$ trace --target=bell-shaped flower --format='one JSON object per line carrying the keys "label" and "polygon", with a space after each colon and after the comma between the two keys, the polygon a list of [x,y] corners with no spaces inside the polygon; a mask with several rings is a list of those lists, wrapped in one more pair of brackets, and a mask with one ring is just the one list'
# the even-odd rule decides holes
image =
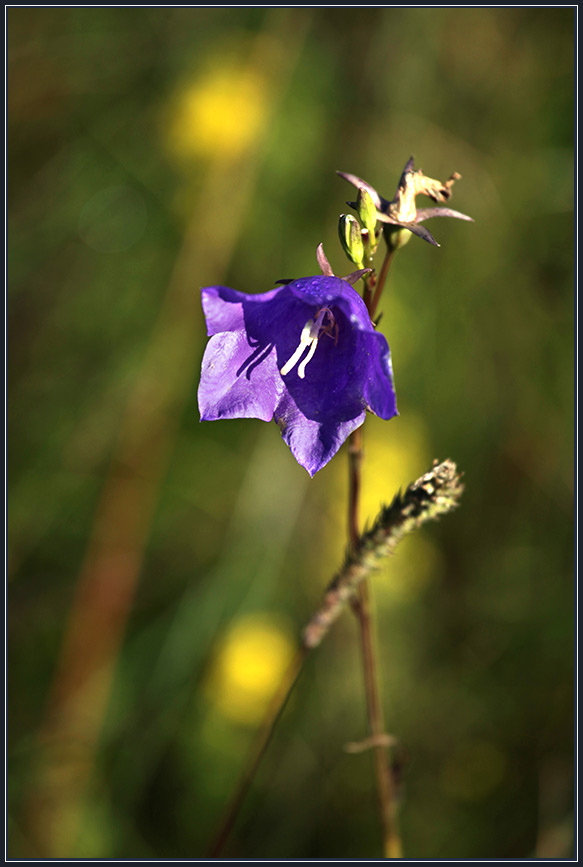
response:
{"label": "bell-shaped flower", "polygon": [[223,286],[202,288],[202,303],[210,339],[204,352],[198,398],[201,420],[240,418],[275,419],[294,457],[312,476],[332,458],[349,435],[364,422],[367,409],[385,420],[397,415],[396,402],[389,346],[384,336],[376,331],[362,298],[347,280],[326,274],[291,281],[263,294],[245,294]]}
{"label": "bell-shaped flower", "polygon": [[[473,222],[471,217],[447,207],[416,208],[416,195],[425,195],[438,203],[449,200],[453,183],[461,177],[457,172],[452,173],[451,177],[444,183],[425,176],[421,170],[415,170],[412,156],[404,167],[394,198],[389,201],[378,193],[376,189],[362,179],[350,173],[338,172],[339,175],[359,189],[364,189],[369,193],[377,210],[377,220],[385,224],[406,229],[435,246],[439,246],[427,228],[419,224],[433,217],[449,217]],[[349,203],[355,208],[357,203]]]}

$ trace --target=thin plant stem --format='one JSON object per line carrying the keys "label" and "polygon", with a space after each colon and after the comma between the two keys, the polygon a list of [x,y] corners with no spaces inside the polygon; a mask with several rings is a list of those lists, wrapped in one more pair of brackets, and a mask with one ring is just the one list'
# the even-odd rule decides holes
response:
{"label": "thin plant stem", "polygon": [[[381,743],[385,737],[383,710],[380,695],[379,672],[372,620],[369,579],[364,579],[359,586],[352,605],[359,624],[366,701],[369,731],[374,747],[374,762],[380,813],[383,832],[383,850],[385,858],[401,858],[403,854],[397,822],[397,805],[395,787],[386,744]],[[355,551],[360,537],[359,514],[359,505],[361,482],[361,468],[363,457],[362,426],[351,435],[349,446],[349,487],[348,532],[350,548]],[[394,252],[388,248],[377,280],[368,275],[364,278],[365,287],[363,295],[372,319],[378,305],[386,280]]]}
{"label": "thin plant stem", "polygon": [[371,318],[374,316],[384,288],[390,266],[393,260],[395,251],[387,247],[386,253],[380,270],[378,279],[374,287],[374,296],[373,296],[369,306],[369,311]]}
{"label": "thin plant stem", "polygon": [[[402,848],[397,826],[397,809],[394,783],[389,765],[386,745],[380,743],[385,735],[382,705],[380,697],[379,677],[376,650],[374,639],[370,600],[369,580],[365,579],[360,584],[351,606],[359,623],[368,722],[371,739],[374,743],[374,762],[380,813],[383,831],[383,849],[385,858],[402,858]],[[362,428],[352,433],[349,448],[349,532],[350,548],[356,552],[360,539],[358,522],[359,496],[361,479],[362,445]]]}
{"label": "thin plant stem", "polygon": [[218,858],[236,820],[256,772],[270,742],[277,723],[282,714],[302,670],[305,659],[308,653],[308,648],[302,647],[298,651],[285,673],[279,686],[268,707],[263,721],[257,733],[251,748],[247,762],[241,774],[239,782],[208,852],[208,858]]}
{"label": "thin plant stem", "polygon": [[369,728],[371,740],[374,745],[374,761],[380,812],[383,831],[383,849],[385,858],[403,858],[403,851],[397,823],[397,804],[394,780],[389,763],[379,683],[370,600],[370,581],[366,580],[361,583],[358,592],[358,605],[356,613],[359,621]]}

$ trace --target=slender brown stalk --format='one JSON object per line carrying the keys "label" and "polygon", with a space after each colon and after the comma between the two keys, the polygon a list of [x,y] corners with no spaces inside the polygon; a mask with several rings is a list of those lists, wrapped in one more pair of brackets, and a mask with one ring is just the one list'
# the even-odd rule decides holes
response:
{"label": "slender brown stalk", "polygon": [[287,703],[302,670],[304,662],[308,652],[308,648],[301,648],[294,657],[268,707],[262,724],[257,733],[246,764],[240,777],[239,782],[208,852],[208,858],[218,858],[231,831],[256,772],[270,742],[277,723]]}
{"label": "slender brown stalk", "polygon": [[[389,764],[389,754],[382,742],[385,736],[383,710],[380,696],[379,675],[371,612],[369,582],[366,578],[359,586],[352,605],[359,624],[368,722],[371,739],[376,743],[374,750],[374,761],[380,813],[383,831],[383,849],[385,858],[401,858],[403,854],[397,823],[397,807],[394,782]],[[361,467],[363,456],[363,442],[362,427],[351,434],[349,449],[349,495],[348,532],[350,547],[355,552],[360,538],[359,515],[359,499],[361,483]],[[363,295],[372,319],[378,305],[386,280],[394,252],[388,248],[377,280],[368,275],[364,278],[365,288]]]}
{"label": "slender brown stalk", "polygon": [[[371,615],[369,582],[366,578],[360,584],[352,605],[359,624],[369,731],[372,740],[378,744],[374,748],[374,761],[380,813],[383,831],[383,849],[385,858],[402,858],[402,848],[397,826],[397,813],[395,789],[388,761],[387,747],[382,742],[385,732],[382,706],[380,695],[378,670]],[[363,454],[362,449],[362,429],[358,429],[351,436],[349,447],[349,508],[348,529],[351,550],[356,550],[360,541],[358,517],[361,476],[360,471]]]}
{"label": "slender brown stalk", "polygon": [[387,247],[387,249],[376,284],[373,298],[369,305],[369,312],[372,318],[375,313],[382,294],[390,266],[394,256],[395,251]]}
{"label": "slender brown stalk", "polygon": [[379,681],[371,611],[369,580],[364,580],[359,587],[357,614],[359,621],[369,728],[371,739],[374,744],[374,761],[380,813],[383,831],[383,849],[385,858],[403,858],[403,851],[397,821],[397,804],[395,788],[392,772],[389,763],[388,741],[384,728],[383,710],[380,696]]}

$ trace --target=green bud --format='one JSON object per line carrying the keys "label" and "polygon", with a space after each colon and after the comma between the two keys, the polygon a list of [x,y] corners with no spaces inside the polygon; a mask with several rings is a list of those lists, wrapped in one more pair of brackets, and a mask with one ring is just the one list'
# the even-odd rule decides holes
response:
{"label": "green bud", "polygon": [[383,228],[383,233],[388,249],[394,252],[404,246],[410,240],[412,233],[407,229],[385,224]]}
{"label": "green bud", "polygon": [[344,251],[350,260],[359,267],[363,267],[364,247],[362,239],[361,228],[359,222],[351,215],[342,214],[339,219],[339,223],[338,228],[340,241]]}
{"label": "green bud", "polygon": [[377,210],[370,194],[365,188],[359,186],[356,204],[357,213],[361,224],[369,233],[369,237],[374,240],[377,221]]}

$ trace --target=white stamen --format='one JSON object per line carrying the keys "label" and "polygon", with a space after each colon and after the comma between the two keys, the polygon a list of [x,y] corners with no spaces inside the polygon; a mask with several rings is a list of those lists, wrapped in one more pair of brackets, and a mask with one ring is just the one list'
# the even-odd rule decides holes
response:
{"label": "white stamen", "polygon": [[312,358],[315,353],[318,343],[318,338],[315,338],[312,342],[311,346],[307,355],[300,364],[298,368],[298,377],[303,379],[305,376],[305,370],[307,365]]}
{"label": "white stamen", "polygon": [[309,351],[298,367],[298,374],[299,378],[305,378],[305,374],[306,366],[313,357],[317,348],[319,336],[323,326],[323,321],[327,315],[334,322],[334,318],[332,313],[329,308],[323,307],[318,313],[316,320],[308,320],[305,325],[301,333],[300,342],[293,354],[280,370],[281,375],[284,376],[290,372],[300,360],[307,350]]}
{"label": "white stamen", "polygon": [[299,344],[292,356],[280,370],[281,375],[285,375],[291,371],[312,342],[311,331],[313,320],[308,320],[302,331]]}

